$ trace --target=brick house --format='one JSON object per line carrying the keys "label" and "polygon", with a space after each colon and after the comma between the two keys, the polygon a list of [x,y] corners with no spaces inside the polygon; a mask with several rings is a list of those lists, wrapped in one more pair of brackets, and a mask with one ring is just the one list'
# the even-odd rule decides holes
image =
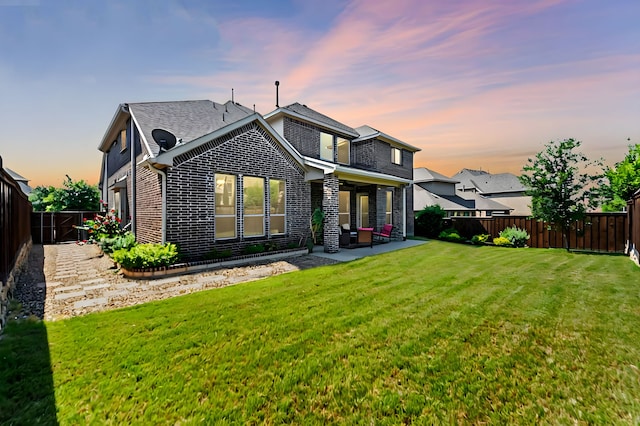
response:
{"label": "brick house", "polygon": [[[251,244],[268,244],[279,248],[304,242],[309,235],[309,222],[312,210],[319,206],[325,211],[324,250],[330,252],[339,251],[339,224],[378,228],[392,222],[397,238],[413,235],[413,213],[412,190],[413,155],[418,149],[367,126],[353,129],[300,104],[279,108],[264,116],[231,101],[221,104],[205,100],[120,104],[99,146],[103,156],[100,185],[103,200],[131,225],[131,229],[139,242],[175,242],[187,258],[198,259],[214,251],[230,250],[237,252]],[[176,137],[175,144],[158,138],[157,129],[161,129]]]}

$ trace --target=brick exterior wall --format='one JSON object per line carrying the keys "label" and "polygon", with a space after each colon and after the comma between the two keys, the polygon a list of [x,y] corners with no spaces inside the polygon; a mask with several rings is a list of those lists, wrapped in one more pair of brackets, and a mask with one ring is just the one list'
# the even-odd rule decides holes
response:
{"label": "brick exterior wall", "polygon": [[351,167],[388,174],[394,176],[412,180],[413,174],[413,153],[406,150],[402,150],[402,165],[393,164],[391,161],[391,145],[377,139],[372,139],[364,141],[351,143]]}
{"label": "brick exterior wall", "polygon": [[[178,244],[182,253],[189,258],[200,258],[215,248],[220,251],[230,249],[237,253],[249,245],[272,242],[283,248],[290,243],[299,244],[308,235],[309,229],[311,191],[309,182],[304,181],[304,171],[299,164],[274,141],[271,136],[254,122],[244,127],[175,158],[173,167],[167,171],[167,241]],[[265,231],[267,236],[246,238],[242,237],[241,205],[242,181],[241,175],[263,177],[268,186],[268,178],[286,180],[286,223],[287,231],[284,236],[268,236],[269,224],[267,219]],[[237,238],[214,241],[215,213],[215,173],[233,174],[237,176],[236,204],[238,208]],[[268,213],[268,191],[266,191],[265,201]]]}
{"label": "brick exterior wall", "polygon": [[146,167],[142,167],[138,166],[136,175],[137,197],[136,226],[137,224],[136,240],[140,243],[162,243],[162,184],[160,175]]}
{"label": "brick exterior wall", "polygon": [[338,217],[338,209],[339,179],[333,174],[324,175],[323,188],[323,210],[325,214],[324,233],[323,231],[324,241],[324,251],[328,253],[335,253],[339,251],[339,237],[340,233]]}
{"label": "brick exterior wall", "polygon": [[302,155],[320,159],[320,129],[310,124],[287,117],[284,117],[283,130],[285,139],[291,143]]}

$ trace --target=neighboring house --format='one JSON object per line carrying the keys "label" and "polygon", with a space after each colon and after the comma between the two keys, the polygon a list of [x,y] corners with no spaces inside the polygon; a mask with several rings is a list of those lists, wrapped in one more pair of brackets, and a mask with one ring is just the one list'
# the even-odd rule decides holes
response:
{"label": "neighboring house", "polygon": [[228,249],[238,253],[249,245],[260,244],[283,247],[304,242],[309,235],[310,216],[315,207],[321,207],[325,213],[324,246],[326,252],[339,251],[339,224],[379,228],[387,222],[394,223],[398,238],[413,234],[413,197],[406,191],[412,181],[413,154],[417,149],[385,134],[368,128],[357,131],[300,104],[279,108],[264,116],[231,101],[224,104],[203,100],[120,104],[99,146],[104,155],[100,184],[103,199],[125,219],[140,242],[175,242],[187,258],[195,259]]}
{"label": "neighboring house", "polygon": [[524,194],[527,189],[519,180],[517,176],[510,173],[505,173],[493,174],[480,170],[473,170],[465,168],[452,177],[460,182],[456,185],[456,189],[464,193],[476,193],[510,207],[512,210],[510,215],[521,216],[530,216],[531,212],[531,197]]}
{"label": "neighboring house", "polygon": [[447,212],[447,217],[460,216],[487,217],[495,214],[508,215],[512,209],[505,205],[485,197],[477,193],[456,191],[456,186],[460,181],[445,176],[432,170],[423,167],[414,169],[414,209],[416,213],[428,206],[438,205]]}
{"label": "neighboring house", "polygon": [[10,169],[5,167],[4,169],[18,184],[23,193],[28,196],[32,192],[32,188],[28,185],[29,180]]}

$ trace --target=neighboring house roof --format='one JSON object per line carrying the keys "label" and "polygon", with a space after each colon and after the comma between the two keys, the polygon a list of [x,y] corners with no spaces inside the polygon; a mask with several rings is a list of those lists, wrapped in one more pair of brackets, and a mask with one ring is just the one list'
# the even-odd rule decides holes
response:
{"label": "neighboring house roof", "polygon": [[292,117],[311,122],[322,127],[332,130],[338,133],[354,137],[355,139],[361,135],[354,129],[308,107],[307,106],[296,102],[296,103],[283,107],[281,107],[265,115],[264,118],[268,120],[272,117],[282,114],[288,115]]}
{"label": "neighboring house roof", "polygon": [[424,188],[419,183],[414,186],[414,210],[418,211],[426,206],[439,205],[444,211],[509,211],[513,210],[508,206],[474,193],[459,193],[455,195],[441,195],[433,193]]}
{"label": "neighboring house roof", "polygon": [[353,140],[355,142],[366,140],[374,138],[381,139],[396,145],[399,145],[400,147],[412,152],[416,152],[422,149],[413,146],[385,133],[371,127],[367,125],[363,125],[355,129],[359,133],[359,137]]}
{"label": "neighboring house roof", "polygon": [[24,194],[28,195],[32,192],[32,188],[27,184],[29,180],[12,170],[8,168],[4,167],[4,169],[7,173],[12,178],[17,182],[21,189]]}
{"label": "neighboring house roof", "polygon": [[455,189],[468,190],[474,187],[480,194],[492,194],[522,192],[526,191],[527,188],[521,183],[516,175],[508,173],[491,174],[487,172],[479,170],[464,169],[455,175],[454,174],[453,179],[460,180]]}
{"label": "neighboring house roof", "polygon": [[450,183],[454,184],[459,183],[459,181],[445,176],[428,168],[421,167],[419,168],[414,168],[413,173],[413,179],[415,183],[422,182],[439,182]]}

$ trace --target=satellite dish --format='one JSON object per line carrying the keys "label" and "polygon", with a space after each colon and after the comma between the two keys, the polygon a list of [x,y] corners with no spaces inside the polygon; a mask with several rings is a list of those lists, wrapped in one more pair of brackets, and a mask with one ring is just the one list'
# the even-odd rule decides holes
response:
{"label": "satellite dish", "polygon": [[177,141],[175,136],[170,132],[160,128],[152,129],[152,136],[155,141],[160,147],[161,151],[167,151],[174,147]]}

